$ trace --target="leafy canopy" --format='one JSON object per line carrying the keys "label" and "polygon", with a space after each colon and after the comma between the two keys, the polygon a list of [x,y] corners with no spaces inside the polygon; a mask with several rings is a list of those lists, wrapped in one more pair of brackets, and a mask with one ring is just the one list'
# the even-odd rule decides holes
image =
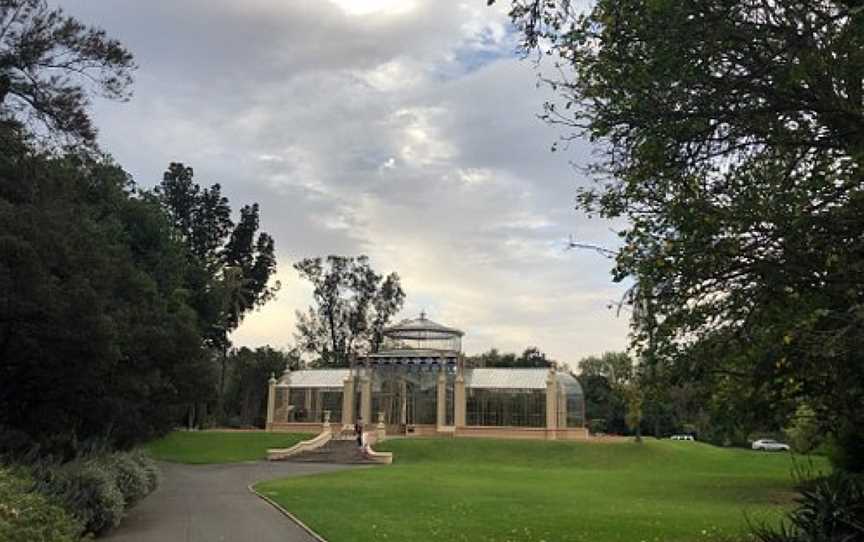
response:
{"label": "leafy canopy", "polygon": [[578,194],[580,210],[626,223],[615,258],[614,279],[635,281],[628,300],[635,308],[633,343],[644,364],[669,366],[666,376],[707,382],[730,404],[751,416],[758,401],[763,417],[791,415],[797,402],[804,399],[817,413],[824,431],[848,435],[864,425],[864,256],[864,185],[861,180],[864,149],[864,13],[856,1],[601,0],[581,14],[569,0],[515,0],[510,15],[522,33],[524,49],[551,57],[557,75],[545,77],[555,95],[544,107],[544,118],[567,129],[564,139],[587,138],[596,143],[599,158],[586,170],[597,182]]}
{"label": "leafy canopy", "polygon": [[185,405],[199,394],[206,366],[197,314],[184,293],[186,262],[184,247],[172,237],[170,224],[157,203],[136,191],[125,173],[116,165],[71,157],[53,158],[40,155],[21,142],[0,155],[0,450],[40,446],[42,451],[63,456],[73,455],[80,443],[99,441],[110,446],[125,447],[169,431]]}
{"label": "leafy canopy", "polygon": [[88,146],[95,143],[96,132],[87,110],[90,95],[97,94],[111,99],[124,100],[131,95],[132,73],[135,68],[132,55],[116,40],[108,38],[104,30],[86,26],[73,18],[66,16],[60,8],[50,8],[45,0],[0,0],[0,121],[27,125],[35,133],[47,140]]}
{"label": "leafy canopy", "polygon": [[385,277],[372,270],[367,256],[349,257],[332,255],[323,260],[319,258],[308,258],[293,264],[301,277],[312,283],[315,306],[309,307],[306,313],[297,312],[297,332],[295,336],[300,349],[315,356],[315,363],[323,365],[348,366],[353,354],[378,351],[383,339],[383,330],[392,317],[402,308],[405,296],[399,277],[395,272]]}
{"label": "leafy canopy", "polygon": [[228,346],[228,334],[239,326],[245,314],[272,299],[280,286],[279,282],[269,283],[276,269],[275,246],[273,238],[265,232],[259,232],[259,205],[255,203],[241,207],[239,221],[235,224],[231,218],[232,211],[228,199],[222,195],[221,186],[217,183],[205,188],[194,182],[194,169],[181,163],[172,163],[164,174],[162,182],[155,188],[155,195],[172,223],[174,236],[187,248],[190,270],[188,279],[195,298],[193,302],[206,322],[205,336],[212,346],[223,348]]}

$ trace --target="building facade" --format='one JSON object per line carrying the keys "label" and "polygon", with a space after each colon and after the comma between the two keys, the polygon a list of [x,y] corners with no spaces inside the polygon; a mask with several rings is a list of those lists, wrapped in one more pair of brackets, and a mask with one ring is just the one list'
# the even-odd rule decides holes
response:
{"label": "building facade", "polygon": [[357,421],[391,435],[483,436],[512,438],[577,439],[587,438],[584,420],[584,396],[578,381],[569,373],[557,372],[555,368],[492,368],[467,366],[461,351],[462,331],[433,322],[421,313],[419,318],[404,321],[385,330],[382,345],[378,352],[357,357],[350,368],[286,371],[279,379],[271,378],[268,399],[267,429],[273,431],[318,431],[325,423],[340,424],[349,431]]}

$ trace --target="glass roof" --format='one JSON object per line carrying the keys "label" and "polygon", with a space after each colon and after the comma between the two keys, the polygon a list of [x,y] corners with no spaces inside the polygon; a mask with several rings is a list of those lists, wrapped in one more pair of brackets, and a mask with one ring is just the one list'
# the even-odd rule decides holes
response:
{"label": "glass roof", "polygon": [[[464,373],[466,388],[517,389],[545,389],[549,371],[543,368],[465,368]],[[289,382],[280,384],[281,387],[287,386],[293,388],[342,388],[344,379],[350,376],[350,369],[306,369],[291,372]],[[582,393],[581,387],[576,379],[566,373],[556,373],[556,381],[562,385],[567,393]]]}
{"label": "glass roof", "polygon": [[418,318],[414,319],[406,319],[395,325],[385,328],[384,333],[385,337],[396,339],[432,339],[437,338],[460,337],[465,334],[460,330],[442,325],[427,318],[425,312],[421,312]]}

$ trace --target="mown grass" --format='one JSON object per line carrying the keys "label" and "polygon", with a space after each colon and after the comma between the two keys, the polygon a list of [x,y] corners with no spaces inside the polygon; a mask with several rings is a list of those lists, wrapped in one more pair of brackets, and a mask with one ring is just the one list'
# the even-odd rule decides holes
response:
{"label": "mown grass", "polygon": [[289,447],[302,440],[311,438],[311,434],[297,433],[233,432],[224,432],[210,431],[194,432],[176,431],[161,439],[148,443],[145,447],[154,459],[173,462],[192,464],[229,463],[265,459],[267,448],[282,448]]}
{"label": "mown grass", "polygon": [[[396,459],[392,466],[265,482],[256,486],[331,541],[496,541],[685,542],[738,539],[748,521],[775,521],[792,499],[792,458],[787,454],[768,454],[735,449],[723,449],[695,442],[593,443],[518,441],[413,439],[388,441],[377,448],[393,451]],[[827,464],[816,458],[816,466],[827,470]]]}

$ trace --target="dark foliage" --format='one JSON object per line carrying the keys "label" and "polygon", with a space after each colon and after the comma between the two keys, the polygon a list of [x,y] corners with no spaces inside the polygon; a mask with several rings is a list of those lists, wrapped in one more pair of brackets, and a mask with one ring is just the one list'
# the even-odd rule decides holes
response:
{"label": "dark foliage", "polygon": [[287,367],[294,371],[302,366],[299,357],[292,352],[287,353],[265,346],[253,350],[245,347],[233,350],[229,353],[228,364],[230,373],[226,390],[225,407],[225,414],[228,425],[236,427],[264,427],[266,420],[267,389],[266,382],[273,373],[279,377]]}
{"label": "dark foliage", "polygon": [[185,284],[190,293],[189,302],[199,317],[199,327],[206,346],[218,354],[220,361],[217,414],[223,415],[227,372],[227,351],[230,346],[229,334],[240,325],[245,314],[272,299],[281,285],[277,282],[271,284],[270,279],[276,269],[275,247],[273,238],[265,232],[259,232],[259,207],[257,203],[240,208],[240,221],[234,224],[228,199],[222,195],[219,183],[203,188],[195,182],[193,169],[180,163],[171,163],[153,194],[173,225],[173,234],[186,248],[186,265]]}
{"label": "dark foliage", "polygon": [[501,353],[495,348],[490,349],[489,351],[474,355],[465,357],[465,360],[468,365],[475,367],[498,367],[502,368],[511,367],[531,367],[535,368],[550,367],[556,363],[554,360],[547,358],[546,354],[542,352],[536,347],[530,346],[525,349],[522,354],[510,353]]}
{"label": "dark foliage", "polygon": [[13,120],[27,125],[40,135],[55,141],[91,145],[95,143],[96,130],[87,111],[90,94],[98,94],[113,99],[126,99],[130,94],[134,65],[132,56],[118,41],[108,38],[103,30],[88,27],[63,13],[62,9],[49,7],[45,0],[0,0],[0,121]]}
{"label": "dark foliage", "polygon": [[790,0],[771,2],[695,0],[655,2],[600,0],[584,13],[570,0],[514,0],[511,16],[522,32],[525,51],[538,51],[554,60],[554,75],[546,79],[556,96],[545,105],[544,118],[569,130],[564,139],[586,138],[597,143],[597,159],[586,171],[598,182],[578,195],[579,209],[623,224],[621,249],[615,252],[614,280],[634,282],[626,301],[633,307],[633,344],[649,376],[654,372],[671,382],[697,382],[746,426],[766,420],[779,429],[803,401],[814,410],[822,434],[834,434],[848,457],[862,446],[864,419],[864,206],[864,31],[864,12],[856,1],[799,2]]}
{"label": "dark foliage", "polygon": [[136,195],[125,173],[118,166],[74,158],[41,157],[22,143],[0,155],[0,434],[4,435],[2,446],[22,449],[36,445],[53,454],[72,456],[83,442],[95,440],[124,448],[168,431],[206,366],[196,312],[190,307],[184,283],[186,260],[183,246],[172,238],[170,225],[155,201]]}
{"label": "dark foliage", "polygon": [[324,260],[320,258],[308,258],[293,264],[301,277],[312,283],[315,306],[309,307],[306,313],[297,312],[298,324],[295,336],[302,351],[312,354],[316,365],[337,366],[348,366],[353,354],[377,351],[381,344],[384,328],[390,320],[402,307],[405,296],[399,277],[395,272],[385,277],[372,270],[367,256],[351,257],[331,255]]}
{"label": "dark foliage", "polygon": [[762,542],[856,542],[864,539],[864,484],[860,478],[839,472],[830,476],[805,483],[801,486],[796,509],[789,513],[786,520],[779,527],[757,526],[753,529],[757,539]]}
{"label": "dark foliage", "polygon": [[195,182],[193,169],[180,163],[171,163],[154,193],[173,225],[173,232],[187,249],[188,261],[187,279],[196,297],[191,300],[203,321],[203,327],[211,346],[222,348],[228,345],[227,334],[238,326],[246,313],[272,299],[279,286],[278,282],[271,285],[269,281],[276,268],[274,241],[270,235],[259,231],[259,207],[257,203],[240,208],[240,222],[234,224],[228,199],[222,195],[219,183],[203,188]]}
{"label": "dark foliage", "polygon": [[42,493],[56,500],[77,520],[81,522],[87,532],[99,535],[118,525],[128,510],[157,487],[159,479],[158,470],[152,460],[139,452],[125,453],[94,452],[80,456],[66,463],[52,463],[50,459],[42,459],[28,467],[36,481],[35,487]]}
{"label": "dark foliage", "polygon": [[23,469],[0,466],[0,539],[4,542],[79,542],[84,529],[80,522],[51,498],[37,491],[31,478]]}
{"label": "dark foliage", "polygon": [[625,398],[614,390],[606,377],[598,375],[580,375],[579,380],[585,396],[586,419],[592,422],[596,420],[603,420],[602,424],[597,422],[592,430],[608,433],[623,434],[628,431],[625,419],[627,407]]}

